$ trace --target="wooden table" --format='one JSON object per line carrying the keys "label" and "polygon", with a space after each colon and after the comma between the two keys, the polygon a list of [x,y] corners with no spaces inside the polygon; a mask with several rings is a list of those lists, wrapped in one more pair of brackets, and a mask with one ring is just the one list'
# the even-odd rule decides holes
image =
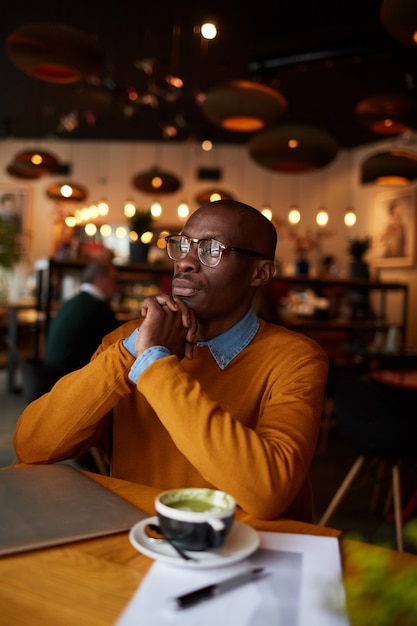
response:
{"label": "wooden table", "polygon": [[[120,533],[116,535],[0,558],[0,622],[2,626],[113,626],[151,565],[153,560],[137,552],[130,544],[127,533]],[[154,511],[153,501],[158,490],[104,476],[85,472],[95,480],[152,515]],[[277,521],[260,521],[240,512],[236,518],[260,530],[331,536],[340,536],[340,531],[285,519]],[[388,551],[399,566],[412,560],[417,563],[417,557]],[[371,552],[381,549],[359,543]],[[346,543],[343,539],[342,550]]]}
{"label": "wooden table", "polygon": [[407,390],[417,391],[417,370],[376,370],[370,373],[370,378],[376,382]]}

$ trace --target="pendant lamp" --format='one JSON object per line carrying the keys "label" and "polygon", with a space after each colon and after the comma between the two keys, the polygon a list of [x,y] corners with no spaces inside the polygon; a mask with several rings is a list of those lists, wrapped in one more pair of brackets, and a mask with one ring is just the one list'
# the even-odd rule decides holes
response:
{"label": "pendant lamp", "polygon": [[331,135],[322,129],[313,126],[292,124],[287,125],[277,125],[263,130],[253,135],[248,144],[249,154],[261,166],[273,171],[288,173],[302,173],[317,170],[329,164],[336,156],[338,152],[338,145]]}
{"label": "pendant lamp", "polygon": [[374,184],[395,186],[406,185],[417,179],[417,154],[406,152],[399,150],[392,150],[384,152],[377,153],[369,157],[362,163],[361,170],[361,184]]}
{"label": "pendant lamp", "polygon": [[372,132],[385,135],[393,135],[401,133],[408,129],[417,128],[417,98],[407,94],[397,94],[385,94],[375,95],[365,99],[358,103],[355,109],[356,115],[361,123]]}
{"label": "pendant lamp", "polygon": [[80,31],[61,24],[45,23],[36,23],[22,26],[10,34],[6,40],[6,50],[9,58],[20,70],[36,79],[53,83],[73,83],[100,73],[104,62],[104,57],[94,38]]}
{"label": "pendant lamp", "polygon": [[137,174],[133,179],[133,186],[140,191],[149,194],[158,195],[174,193],[181,188],[181,180],[173,174],[163,171],[156,167],[155,167],[150,170]]}
{"label": "pendant lamp", "polygon": [[380,18],[383,25],[391,36],[401,42],[415,47],[417,44],[417,3],[413,0],[383,0],[380,10]]}
{"label": "pendant lamp", "polygon": [[233,132],[253,132],[261,129],[266,126],[276,122],[285,111],[287,107],[287,101],[279,92],[265,85],[243,80],[236,80],[226,82],[208,91],[200,104],[201,109],[204,115],[211,123]]}
{"label": "pendant lamp", "polygon": [[86,188],[85,188],[77,183],[69,182],[60,182],[52,185],[47,188],[46,193],[49,198],[58,201],[81,202],[86,199],[88,194]]}
{"label": "pendant lamp", "polygon": [[34,180],[39,178],[44,174],[40,171],[35,168],[27,167],[24,164],[14,161],[6,167],[6,172],[11,176],[18,179],[25,180]]}
{"label": "pendant lamp", "polygon": [[223,190],[218,189],[214,188],[212,189],[208,189],[198,192],[195,198],[196,202],[200,205],[215,201],[222,200],[232,200],[235,198],[231,194]]}
{"label": "pendant lamp", "polygon": [[49,153],[41,150],[26,150],[28,151],[23,151],[17,154],[14,158],[13,164],[17,166],[18,169],[30,171],[32,173],[27,177],[38,177],[56,172],[61,168],[61,164],[56,157]]}

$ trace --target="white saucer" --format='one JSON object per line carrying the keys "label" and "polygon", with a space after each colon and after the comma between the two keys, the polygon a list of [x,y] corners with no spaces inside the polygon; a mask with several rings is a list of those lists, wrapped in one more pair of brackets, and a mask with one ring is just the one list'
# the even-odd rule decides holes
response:
{"label": "white saucer", "polygon": [[158,517],[150,517],[139,522],[132,527],[129,534],[129,539],[133,547],[150,558],[181,567],[199,569],[221,567],[243,560],[257,549],[260,543],[260,537],[256,530],[243,523],[235,521],[221,549],[208,551],[187,551],[196,561],[186,561],[178,555],[173,547],[164,541],[156,542],[149,538],[145,532],[145,527],[151,523],[158,524]]}

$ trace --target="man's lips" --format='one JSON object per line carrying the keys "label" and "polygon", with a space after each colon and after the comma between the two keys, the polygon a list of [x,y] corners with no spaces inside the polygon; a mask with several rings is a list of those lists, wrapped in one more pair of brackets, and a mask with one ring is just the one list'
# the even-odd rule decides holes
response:
{"label": "man's lips", "polygon": [[192,296],[200,290],[200,285],[197,283],[189,279],[178,278],[174,278],[172,282],[172,292],[174,296]]}

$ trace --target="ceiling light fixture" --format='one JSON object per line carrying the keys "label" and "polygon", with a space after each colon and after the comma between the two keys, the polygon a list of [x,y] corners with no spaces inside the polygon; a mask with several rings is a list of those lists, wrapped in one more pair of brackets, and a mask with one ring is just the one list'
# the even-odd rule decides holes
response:
{"label": "ceiling light fixture", "polygon": [[249,152],[252,158],[260,165],[266,168],[277,172],[294,173],[302,173],[319,169],[329,164],[336,156],[338,152],[338,145],[331,135],[322,129],[313,126],[303,125],[277,125],[263,130],[253,135],[248,144]]}
{"label": "ceiling light fixture", "polygon": [[137,174],[133,179],[132,184],[138,190],[148,194],[170,194],[175,192],[181,188],[181,182],[179,178],[173,174],[163,171],[156,167],[155,167],[150,170]]}
{"label": "ceiling light fixture", "polygon": [[235,80],[226,82],[208,91],[200,103],[201,110],[206,118],[212,123],[227,130],[234,132],[254,132],[276,122],[285,111],[287,107],[287,101],[282,94],[268,86],[244,80]]}
{"label": "ceiling light fixture", "polygon": [[54,200],[63,201],[80,202],[86,199],[88,194],[86,188],[85,188],[77,183],[58,183],[54,184],[47,188],[46,193],[49,198]]}
{"label": "ceiling light fixture", "polygon": [[417,127],[417,98],[407,94],[380,94],[365,99],[358,103],[355,109],[355,113],[359,120],[363,125],[374,133],[386,135],[395,135]]}
{"label": "ceiling light fixture", "polygon": [[383,25],[391,36],[401,42],[415,47],[417,44],[417,5],[415,0],[383,0],[380,10],[380,18]]}
{"label": "ceiling light fixture", "polygon": [[59,163],[58,159],[51,154],[40,150],[28,150],[20,152],[16,155],[11,163],[7,168],[7,171],[11,176],[22,179],[37,179],[46,174],[61,173],[68,166],[64,166]]}
{"label": "ceiling light fixture", "polygon": [[94,75],[99,75],[103,66],[104,57],[95,40],[86,34],[80,31],[61,24],[43,23],[36,23],[21,26],[7,37],[6,44],[6,50],[10,59],[20,70],[29,75],[40,80],[53,83],[74,83]]}
{"label": "ceiling light fixture", "polygon": [[197,194],[195,198],[196,202],[200,205],[210,202],[221,200],[233,200],[234,198],[232,195],[225,191],[217,189],[210,189],[201,191]]}
{"label": "ceiling light fixture", "polygon": [[407,185],[417,179],[417,154],[396,150],[392,150],[372,155],[363,161],[361,168],[361,184],[374,184],[392,186],[402,186]]}

